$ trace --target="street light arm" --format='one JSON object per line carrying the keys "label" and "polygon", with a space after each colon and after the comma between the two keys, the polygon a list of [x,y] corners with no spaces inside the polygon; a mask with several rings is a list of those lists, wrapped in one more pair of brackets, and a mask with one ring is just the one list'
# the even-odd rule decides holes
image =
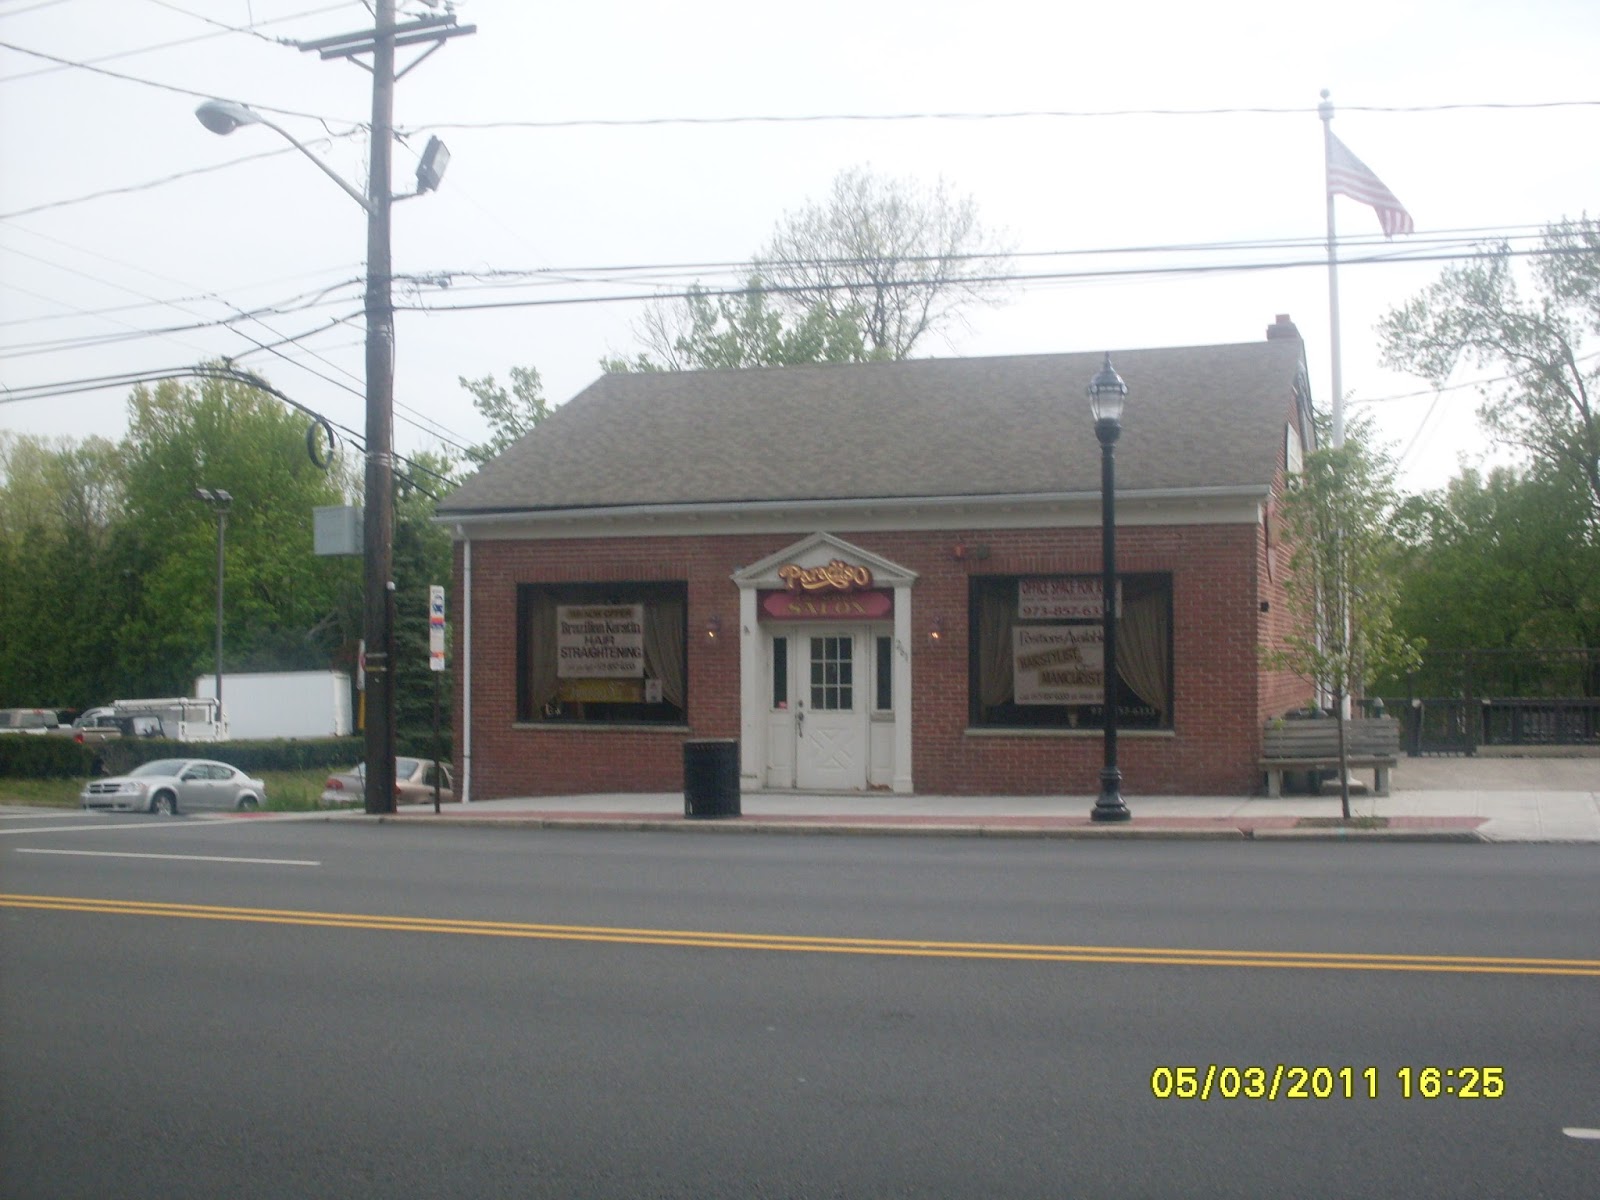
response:
{"label": "street light arm", "polygon": [[260,124],[272,130],[287,141],[313,163],[361,206],[371,216],[374,208],[367,196],[339,175],[317,155],[285,129],[246,106],[230,102],[207,100],[196,108],[196,116],[206,128],[225,137],[241,124]]}

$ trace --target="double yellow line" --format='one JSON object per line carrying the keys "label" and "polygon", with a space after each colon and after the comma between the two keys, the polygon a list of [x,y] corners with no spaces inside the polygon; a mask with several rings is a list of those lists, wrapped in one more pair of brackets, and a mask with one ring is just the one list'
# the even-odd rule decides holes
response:
{"label": "double yellow line", "polygon": [[389,932],[447,934],[595,943],[928,958],[1167,966],[1194,966],[1600,977],[1600,959],[1581,959],[1334,953],[1029,944],[827,937],[468,920],[12,894],[0,894],[0,907],[93,914],[160,917]]}

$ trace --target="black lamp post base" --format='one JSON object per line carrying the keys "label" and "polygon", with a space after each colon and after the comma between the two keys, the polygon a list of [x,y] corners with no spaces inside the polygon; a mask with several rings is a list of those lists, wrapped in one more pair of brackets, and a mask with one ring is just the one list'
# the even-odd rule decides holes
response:
{"label": "black lamp post base", "polygon": [[1121,795],[1120,788],[1122,777],[1119,769],[1113,767],[1102,769],[1100,776],[1100,793],[1091,814],[1091,820],[1095,822],[1123,822],[1131,819],[1131,812],[1126,805]]}

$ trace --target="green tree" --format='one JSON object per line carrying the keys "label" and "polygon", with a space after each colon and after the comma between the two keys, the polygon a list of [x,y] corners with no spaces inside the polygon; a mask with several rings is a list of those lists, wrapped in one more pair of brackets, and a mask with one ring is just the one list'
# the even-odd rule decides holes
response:
{"label": "green tree", "polygon": [[419,749],[429,744],[422,736],[433,728],[435,688],[440,687],[443,726],[447,729],[450,721],[451,688],[449,671],[440,679],[429,667],[429,586],[442,585],[449,591],[453,566],[452,545],[448,531],[433,520],[438,476],[451,476],[454,464],[442,454],[423,452],[411,455],[410,460],[396,476],[393,563],[395,585],[395,685],[398,734]]}
{"label": "green tree", "polygon": [[[1566,482],[1547,475],[1501,468],[1483,476],[1470,469],[1438,491],[1405,500],[1397,514],[1395,531],[1403,566],[1394,623],[1407,636],[1440,648],[1509,650],[1600,647],[1600,548],[1588,539],[1581,505]],[[1422,685],[1437,695],[1447,680],[1424,671]],[[1593,694],[1600,682],[1590,678],[1587,689]]]}
{"label": "green tree", "polygon": [[1010,273],[1001,244],[982,227],[974,198],[955,195],[942,178],[929,188],[912,180],[883,177],[860,165],[837,174],[828,199],[785,215],[755,264],[759,272],[783,289],[783,304],[802,313],[818,307],[832,316],[859,319],[864,343],[873,357],[905,359],[925,336],[957,324],[968,305],[995,302]]}
{"label": "green tree", "polygon": [[196,675],[208,669],[214,627],[215,521],[211,510],[193,496],[196,487],[222,488],[232,494],[225,553],[225,670],[326,668],[347,636],[340,600],[359,563],[315,556],[312,546],[313,507],[345,503],[354,483],[345,473],[320,471],[307,455],[304,420],[272,397],[242,383],[209,379],[187,386],[168,381],[151,389],[140,387],[130,397],[125,511],[128,559],[136,594],[120,637],[121,657],[139,691],[187,694]]}
{"label": "green tree", "polygon": [[[541,378],[536,368],[513,366],[510,370],[511,388],[509,392],[496,382],[492,373],[474,381],[458,376],[459,385],[470,393],[474,406],[489,423],[492,436],[488,442],[469,448],[467,454],[474,463],[481,465],[496,456],[529,432],[551,413],[543,393]],[[448,459],[440,460],[448,467]]]}
{"label": "green tree", "polygon": [[1267,666],[1292,672],[1331,696],[1337,714],[1342,813],[1350,817],[1344,702],[1377,678],[1407,669],[1417,661],[1417,647],[1394,630],[1393,619],[1397,583],[1393,540],[1386,534],[1398,501],[1393,461],[1367,444],[1368,427],[1356,423],[1342,446],[1320,448],[1305,455],[1301,471],[1288,478],[1280,506],[1285,544],[1291,547],[1284,587],[1294,630],[1279,643],[1264,650]]}
{"label": "green tree", "polygon": [[715,296],[697,284],[683,300],[648,307],[637,331],[643,348],[632,357],[610,357],[601,363],[607,372],[728,368],[908,358],[927,335],[952,328],[973,304],[998,302],[1010,275],[1004,246],[980,224],[975,199],[955,195],[942,179],[931,187],[854,167],[837,175],[828,198],[785,215],[749,268],[746,287],[736,294]]}
{"label": "green tree", "polygon": [[1388,313],[1380,325],[1384,363],[1444,386],[1462,360],[1506,373],[1502,381],[1481,387],[1480,417],[1496,440],[1524,452],[1539,471],[1570,481],[1593,539],[1600,538],[1600,356],[1592,352],[1593,339],[1600,334],[1600,222],[1585,217],[1548,226],[1531,270],[1535,294],[1525,298],[1518,285],[1510,243],[1491,245],[1485,258],[1447,269],[1428,290]]}
{"label": "green tree", "polygon": [[101,697],[117,678],[116,638],[127,586],[116,530],[124,479],[121,449],[103,438],[49,440],[0,434],[0,703],[80,708]]}
{"label": "green tree", "polygon": [[863,361],[868,355],[862,340],[859,316],[853,309],[837,315],[818,305],[795,317],[788,316],[773,300],[760,275],[753,275],[739,294],[714,296],[698,285],[692,285],[686,298],[676,306],[656,305],[647,311],[640,330],[647,347],[633,359],[611,358],[602,361],[602,368],[609,373],[750,368],[810,363]]}

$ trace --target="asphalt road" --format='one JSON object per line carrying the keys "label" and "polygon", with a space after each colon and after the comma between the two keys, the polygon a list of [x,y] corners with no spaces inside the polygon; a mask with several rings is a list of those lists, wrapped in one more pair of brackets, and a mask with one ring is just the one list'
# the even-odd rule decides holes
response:
{"label": "asphalt road", "polygon": [[1390,845],[714,837],[65,816],[0,822],[0,1196],[493,1197],[1594,1196],[1600,1141],[1563,1132],[1600,1129],[1600,849],[1592,846]]}

